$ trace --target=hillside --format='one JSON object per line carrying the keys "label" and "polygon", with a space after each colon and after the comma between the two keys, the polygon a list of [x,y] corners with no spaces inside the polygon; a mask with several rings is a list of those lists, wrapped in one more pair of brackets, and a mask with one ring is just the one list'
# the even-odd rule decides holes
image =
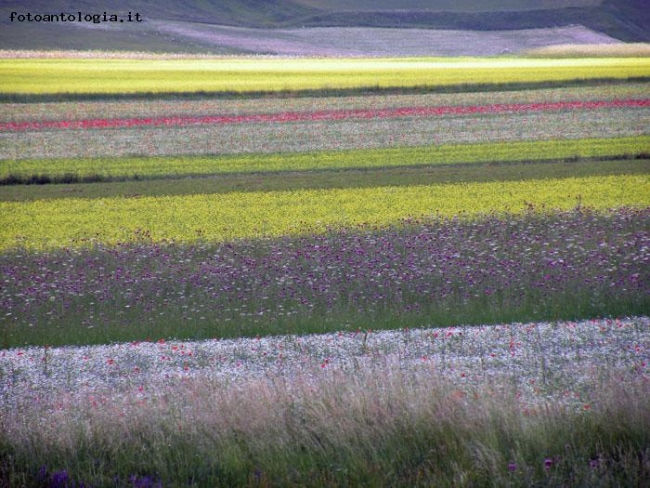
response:
{"label": "hillside", "polygon": [[[601,3],[592,1],[536,2],[541,8],[545,5],[556,5],[552,8],[527,9],[523,8],[515,9],[513,4],[523,2],[480,2],[494,5],[489,9],[485,7],[480,10],[459,10],[465,3],[460,3],[456,9],[442,10],[433,9],[333,11],[326,14],[312,16],[305,25],[370,26],[397,27],[418,27],[439,29],[474,30],[486,31],[495,30],[513,30],[556,27],[578,24],[626,42],[650,41],[650,13],[645,0],[606,0]],[[507,4],[511,4],[511,8],[506,8]]]}
{"label": "hillside", "polygon": [[[507,32],[534,29],[522,37],[521,48],[538,47],[559,42],[557,35],[539,36],[537,29],[582,27],[586,30],[575,35],[560,30],[566,42],[585,43],[596,38],[597,42],[650,42],[650,16],[643,0],[538,0],[533,10],[527,0],[489,0],[478,2],[471,0],[358,0],[354,2],[343,0],[263,0],[175,1],[116,0],[107,5],[97,0],[36,0],[20,7],[14,1],[0,0],[0,49],[75,49],[132,50],[162,52],[203,52],[223,54],[267,53],[288,54],[301,52],[300,46],[284,50],[267,47],[267,39],[280,37],[283,42],[287,42],[287,36],[301,45],[317,42],[327,42],[311,31],[296,34],[299,29],[330,27],[377,27],[393,29],[420,29],[444,31]],[[20,22],[11,20],[11,12],[24,15],[71,13],[121,15],[139,13],[144,22]],[[478,48],[492,42],[494,38],[471,35],[463,38],[462,50],[457,54],[471,54],[473,46],[466,43],[472,38]],[[377,43],[394,43],[393,37],[404,38],[421,35],[415,32],[393,31],[378,38]],[[260,40],[244,44],[225,40],[223,35]],[[349,49],[361,55],[383,52],[370,46],[361,49]],[[455,55],[453,47],[439,50],[440,55]],[[320,54],[311,46],[303,50],[309,54]],[[267,31],[233,30],[231,28],[262,29]],[[509,52],[518,50],[507,47],[495,52]],[[325,50],[321,54],[328,55],[341,50]],[[223,27],[231,29],[224,35]],[[273,32],[284,29],[281,35]],[[405,54],[419,54],[406,50]]]}

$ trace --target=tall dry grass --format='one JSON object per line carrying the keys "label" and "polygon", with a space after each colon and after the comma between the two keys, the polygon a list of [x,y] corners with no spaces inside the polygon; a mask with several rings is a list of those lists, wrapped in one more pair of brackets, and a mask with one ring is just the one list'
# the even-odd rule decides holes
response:
{"label": "tall dry grass", "polygon": [[578,409],[553,399],[524,407],[513,381],[495,378],[476,388],[441,379],[430,365],[407,373],[379,358],[368,358],[347,370],[325,367],[318,371],[307,369],[296,375],[252,378],[234,381],[205,377],[160,379],[157,384],[148,384],[144,392],[116,396],[113,391],[26,400],[0,418],[4,436],[0,444],[0,486],[82,486],[160,486],[641,486],[650,479],[650,383],[644,377],[620,382],[614,377],[593,378],[596,389],[593,403]]}

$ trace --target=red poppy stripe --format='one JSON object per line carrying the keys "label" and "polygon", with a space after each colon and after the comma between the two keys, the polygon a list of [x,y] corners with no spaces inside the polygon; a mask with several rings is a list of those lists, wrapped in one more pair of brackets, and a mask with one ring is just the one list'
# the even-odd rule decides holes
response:
{"label": "red poppy stripe", "polygon": [[650,99],[629,99],[625,100],[597,101],[573,101],[519,104],[500,104],[465,106],[410,107],[378,109],[333,110],[309,112],[289,112],[273,114],[227,115],[192,117],[173,117],[127,118],[47,121],[10,122],[0,124],[0,131],[25,131],[47,129],[94,129],[151,126],[173,126],[278,122],[343,120],[348,119],[376,119],[405,117],[480,114],[490,114],[511,112],[530,112],[568,110],[584,110],[604,108],[643,107],[650,107]]}

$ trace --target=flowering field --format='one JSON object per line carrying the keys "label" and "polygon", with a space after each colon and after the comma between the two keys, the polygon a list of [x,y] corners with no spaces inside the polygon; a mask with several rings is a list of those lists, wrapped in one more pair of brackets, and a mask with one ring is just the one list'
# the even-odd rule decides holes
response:
{"label": "flowering field", "polygon": [[79,120],[95,118],[100,114],[105,118],[112,118],[184,116],[207,116],[216,114],[235,115],[256,113],[301,112],[310,111],[366,109],[370,107],[377,109],[420,106],[425,107],[501,104],[513,103],[518,104],[545,102],[558,102],[570,100],[591,101],[607,101],[619,99],[642,99],[648,97],[646,82],[630,82],[589,86],[528,89],[523,88],[517,91],[466,91],[450,94],[430,92],[410,93],[406,90],[395,90],[385,93],[372,91],[361,95],[353,93],[335,96],[316,92],[313,96],[213,97],[194,100],[170,97],[145,99],[84,101],[80,100],[61,102],[6,103],[0,117],[1,122],[68,120]]}
{"label": "flowering field", "polygon": [[[7,144],[7,152],[0,153],[5,158],[21,159],[27,157],[83,157],[140,155],[147,156],[206,153],[210,154],[259,153],[383,147],[387,145],[420,146],[433,141],[438,144],[547,139],[565,127],[571,116],[572,130],[563,138],[633,136],[642,135],[650,104],[650,98],[605,101],[580,101],[528,104],[505,104],[340,110],[218,116],[72,120],[9,122],[0,124],[0,133]],[[257,137],[251,139],[249,126],[255,124]],[[520,129],[516,133],[504,131],[515,123]],[[70,140],[68,130],[75,130],[81,136]]]}
{"label": "flowering field", "polygon": [[[367,328],[415,327],[419,324],[482,324],[502,321],[643,313],[649,309],[650,213],[644,208],[619,210],[610,213],[571,211],[545,215],[530,211],[520,216],[496,215],[479,219],[430,219],[395,222],[390,231],[368,227],[282,238],[218,243],[208,232],[193,245],[155,242],[155,236],[140,230],[130,237],[140,241],[107,247],[98,238],[94,246],[45,254],[19,250],[5,253],[0,263],[4,284],[0,297],[9,314],[4,339],[9,345],[90,343],[152,339],[163,337],[232,337]],[[167,202],[159,207],[158,220],[167,221],[162,209],[173,206]],[[388,192],[376,201],[391,200]],[[138,214],[114,208],[115,213]],[[250,208],[253,198],[239,207]],[[405,199],[417,201],[417,194]],[[583,181],[580,186],[595,186]]]}
{"label": "flowering field", "polygon": [[[363,148],[403,148],[436,145],[442,154],[426,154],[424,160],[471,162],[462,147],[444,151],[446,145],[502,142],[501,149],[537,140],[547,144],[566,144],[571,140],[589,138],[593,140],[573,144],[573,155],[582,155],[601,143],[592,138],[638,137],[644,135],[648,116],[646,83],[629,83],[582,88],[566,88],[505,92],[446,94],[343,96],[339,97],[255,98],[239,100],[176,101],[86,102],[7,104],[0,116],[0,164],[5,175],[27,159],[68,158],[68,165],[78,164],[79,158],[118,157],[135,172],[153,156],[248,154],[253,156],[278,152],[335,151]],[[191,127],[138,125],[167,121],[194,122]],[[634,146],[626,150],[618,148],[605,155],[643,151],[641,138]],[[551,146],[540,150],[552,157],[566,157]],[[52,163],[40,168],[31,162],[32,172],[49,173]],[[315,113],[338,120],[310,120]],[[217,125],[200,122],[219,119],[223,122]],[[524,147],[519,152],[530,153],[536,148]],[[190,171],[170,168],[172,174]],[[102,126],[113,124],[122,127],[109,129]],[[367,159],[365,154],[353,159],[361,161]],[[226,165],[227,171],[242,171],[241,167],[231,169]],[[255,137],[251,137],[251,121],[255,130]],[[158,167],[162,162],[154,161],[150,166]],[[262,163],[265,167],[271,162],[266,158]],[[356,114],[371,118],[350,117]],[[403,159],[399,152],[394,159]],[[98,112],[105,117],[97,120]],[[10,127],[22,127],[18,132]],[[478,153],[491,149],[481,148]]]}
{"label": "flowering field", "polygon": [[[650,476],[648,385],[650,357],[650,111],[647,82],[623,80],[550,88],[538,84],[568,76],[647,77],[646,60],[512,60],[293,60],[282,67],[274,60],[105,60],[0,60],[0,78],[21,80],[38,68],[33,85],[21,84],[32,93],[127,90],[104,70],[118,69],[133,90],[226,90],[236,80],[243,91],[269,90],[277,93],[222,94],[188,100],[150,94],[141,100],[39,101],[0,104],[0,486],[487,486],[641,486]],[[398,79],[404,84],[537,82],[511,91],[407,92],[290,93],[289,88],[380,86]],[[68,83],[84,69],[89,76],[82,84]],[[151,86],[152,74],[165,79]]]}
{"label": "flowering field", "polygon": [[299,112],[285,112],[277,114],[268,114],[168,117],[113,119],[99,119],[21,122],[0,123],[0,131],[31,131],[51,129],[91,129],[137,127],[156,127],[160,126],[169,127],[193,125],[208,125],[262,123],[280,123],[306,121],[325,121],[359,119],[385,119],[409,117],[426,117],[450,115],[489,114],[569,110],[579,110],[642,107],[650,107],[650,99],[622,99],[624,100],[596,101],[549,102],[529,104],[495,104],[484,106],[450,106],[339,110]]}
{"label": "flowering field", "polygon": [[239,92],[372,87],[406,87],[428,85],[490,84],[585,79],[638,78],[650,75],[650,62],[648,58],[587,58],[579,59],[517,58],[376,58],[329,59],[285,58],[226,58],[217,59],[190,58],[186,59],[0,59],[0,93],[24,94],[61,93],[149,93],[172,92]]}
{"label": "flowering field", "polygon": [[[0,472],[13,486],[27,484],[35,486],[245,486],[369,484],[375,486],[466,486],[496,483],[503,486],[559,485],[570,478],[575,486],[643,486],[650,473],[647,463],[648,380],[650,349],[649,318],[420,329],[379,332],[364,330],[315,335],[283,336],[237,340],[135,342],[105,346],[19,348],[0,352],[0,412],[4,434],[0,447],[11,454],[0,466]],[[621,445],[617,439],[632,437],[643,450]],[[25,465],[30,469],[19,472],[12,469]]]}
{"label": "flowering field", "polygon": [[520,214],[532,207],[547,211],[566,210],[582,205],[599,210],[620,206],[646,207],[650,205],[650,177],[646,174],[536,180],[422,185],[397,187],[387,186],[371,188],[317,189],[259,192],[236,192],[172,196],[99,198],[95,199],[69,198],[23,202],[0,202],[0,212],[11,217],[0,233],[0,250],[9,250],[16,247],[38,250],[127,242],[136,239],[142,231],[156,242],[167,241],[182,243],[201,241],[221,242],[237,239],[274,237],[318,233],[360,225],[378,227],[399,223],[402,219],[435,216],[443,218],[477,218],[491,214]]}

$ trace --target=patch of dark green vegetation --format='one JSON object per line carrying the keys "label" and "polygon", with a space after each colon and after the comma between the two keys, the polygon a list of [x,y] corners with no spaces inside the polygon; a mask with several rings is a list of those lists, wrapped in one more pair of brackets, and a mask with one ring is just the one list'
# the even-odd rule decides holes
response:
{"label": "patch of dark green vegetation", "polygon": [[[62,175],[35,174],[31,175],[19,175],[11,174],[0,179],[0,185],[4,186],[11,185],[35,185],[58,184],[69,184],[86,183],[105,182],[112,178],[107,177],[98,174],[94,175],[86,175],[82,176],[72,173],[67,173]],[[138,180],[138,176],[134,176],[128,179]]]}

